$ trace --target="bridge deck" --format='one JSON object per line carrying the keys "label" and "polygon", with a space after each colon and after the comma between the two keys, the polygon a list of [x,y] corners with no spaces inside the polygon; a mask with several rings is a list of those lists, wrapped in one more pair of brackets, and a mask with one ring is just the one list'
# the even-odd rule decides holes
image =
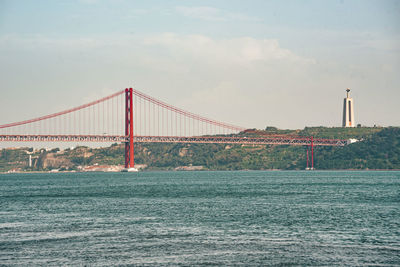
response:
{"label": "bridge deck", "polygon": [[[134,142],[139,143],[207,143],[236,144],[261,145],[311,145],[311,138],[305,137],[243,137],[221,136],[198,136],[188,137],[166,136],[134,136]],[[126,136],[110,135],[0,135],[0,142],[128,142],[129,138]],[[312,140],[314,146],[343,146],[347,144],[347,140],[337,139],[322,139],[316,138]]]}

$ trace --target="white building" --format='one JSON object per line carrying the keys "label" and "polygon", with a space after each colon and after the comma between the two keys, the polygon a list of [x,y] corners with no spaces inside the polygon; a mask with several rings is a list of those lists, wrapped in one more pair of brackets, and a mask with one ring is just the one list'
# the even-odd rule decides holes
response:
{"label": "white building", "polygon": [[356,125],[354,118],[354,104],[353,99],[349,97],[350,88],[348,88],[346,89],[347,95],[345,99],[344,97],[343,114],[343,119],[342,126],[345,127],[355,127]]}

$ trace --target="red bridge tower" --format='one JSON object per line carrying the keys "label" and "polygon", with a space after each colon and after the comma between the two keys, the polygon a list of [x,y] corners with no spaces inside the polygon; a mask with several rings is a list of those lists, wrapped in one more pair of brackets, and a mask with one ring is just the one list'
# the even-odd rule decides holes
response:
{"label": "red bridge tower", "polygon": [[125,91],[125,134],[129,139],[125,144],[125,168],[134,168],[134,153],[133,132],[133,89],[131,88],[126,88]]}

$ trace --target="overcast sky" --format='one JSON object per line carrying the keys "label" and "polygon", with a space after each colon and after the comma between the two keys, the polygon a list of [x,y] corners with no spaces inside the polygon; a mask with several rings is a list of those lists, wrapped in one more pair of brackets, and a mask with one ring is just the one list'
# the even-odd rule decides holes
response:
{"label": "overcast sky", "polygon": [[97,0],[73,1],[8,1],[0,0],[0,124],[23,120],[55,112],[91,101],[128,87],[132,87],[171,104],[204,116],[249,128],[264,128],[268,125],[293,129],[308,126],[341,126],[343,98],[347,87],[351,87],[354,100],[356,122],[365,125],[400,126],[400,1],[337,0],[331,1],[200,0],[150,1]]}

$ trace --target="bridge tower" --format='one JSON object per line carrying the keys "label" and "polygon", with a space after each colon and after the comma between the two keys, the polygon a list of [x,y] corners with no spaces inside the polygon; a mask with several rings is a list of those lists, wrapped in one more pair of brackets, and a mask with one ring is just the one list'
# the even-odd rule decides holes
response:
{"label": "bridge tower", "polygon": [[125,143],[125,168],[134,168],[134,153],[133,132],[133,89],[131,88],[126,88],[125,91],[125,134],[129,139]]}

